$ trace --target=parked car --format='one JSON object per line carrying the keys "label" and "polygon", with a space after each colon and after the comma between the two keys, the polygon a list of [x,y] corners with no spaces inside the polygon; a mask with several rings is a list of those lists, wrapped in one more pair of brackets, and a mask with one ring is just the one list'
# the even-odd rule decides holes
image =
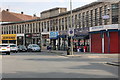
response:
{"label": "parked car", "polygon": [[10,52],[16,52],[17,54],[18,50],[18,46],[15,44],[9,44],[10,46]]}
{"label": "parked car", "polygon": [[0,44],[0,53],[7,53],[5,54],[10,55],[10,45],[8,44]]}
{"label": "parked car", "polygon": [[28,51],[41,51],[41,47],[40,49],[39,45],[35,44],[29,44],[27,48],[28,48]]}
{"label": "parked car", "polygon": [[18,45],[18,51],[22,52],[26,52],[27,50],[26,46],[22,45]]}

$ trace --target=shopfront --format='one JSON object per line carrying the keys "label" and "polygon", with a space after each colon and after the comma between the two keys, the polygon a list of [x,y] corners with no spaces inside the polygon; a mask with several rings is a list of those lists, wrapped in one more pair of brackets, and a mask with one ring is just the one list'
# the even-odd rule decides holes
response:
{"label": "shopfront", "polygon": [[25,45],[25,38],[24,34],[17,34],[17,45]]}
{"label": "shopfront", "polygon": [[26,34],[25,35],[25,46],[29,46],[27,45],[32,44],[32,33],[28,33]]}
{"label": "shopfront", "polygon": [[35,44],[39,45],[39,47],[41,43],[39,42],[41,42],[40,39],[41,41],[40,37],[40,33],[33,33],[32,36],[32,43]]}
{"label": "shopfront", "polygon": [[49,35],[50,41],[50,46],[51,46],[53,50],[58,50],[59,48],[59,41],[58,37],[59,33],[57,32],[50,32],[50,37]]}
{"label": "shopfront", "polygon": [[6,43],[11,44],[9,43],[13,44],[11,43],[16,44],[17,44],[17,38],[16,34],[3,34],[5,35],[1,35],[1,37],[2,43]]}
{"label": "shopfront", "polygon": [[73,50],[76,51],[78,50],[76,49],[81,49],[81,52],[89,52],[89,44],[90,46],[89,39],[89,33],[88,35],[89,31],[89,27],[86,27],[82,28],[78,28],[74,30],[73,44]]}
{"label": "shopfront", "polygon": [[63,31],[59,31],[59,38],[58,36],[59,44],[59,50],[67,50],[68,45],[68,43],[70,47],[70,39],[68,39],[68,31],[66,30]]}
{"label": "shopfront", "polygon": [[96,53],[120,53],[120,37],[119,28],[118,30],[119,25],[117,24],[113,24],[111,25],[99,26],[95,27],[91,27],[90,30],[90,34],[91,38],[90,36],[91,42],[91,52]]}
{"label": "shopfront", "polygon": [[42,34],[42,39],[41,43],[42,49],[46,50],[48,45],[50,44],[49,34]]}

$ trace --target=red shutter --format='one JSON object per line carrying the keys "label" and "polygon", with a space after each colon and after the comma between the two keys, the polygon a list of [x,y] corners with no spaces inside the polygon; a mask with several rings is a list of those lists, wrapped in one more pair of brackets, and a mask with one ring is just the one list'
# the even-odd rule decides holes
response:
{"label": "red shutter", "polygon": [[92,34],[91,35],[91,52],[96,53],[102,53],[102,39],[100,35],[102,34],[98,33],[94,33]]}
{"label": "red shutter", "polygon": [[118,32],[110,32],[110,53],[118,53]]}
{"label": "red shutter", "polygon": [[104,33],[104,45],[105,51],[103,52],[108,53],[108,40],[107,33]]}

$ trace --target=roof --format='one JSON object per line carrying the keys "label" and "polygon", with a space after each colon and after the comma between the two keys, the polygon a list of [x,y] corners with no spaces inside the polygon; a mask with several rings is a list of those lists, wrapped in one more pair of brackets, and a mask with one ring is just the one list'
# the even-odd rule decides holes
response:
{"label": "roof", "polygon": [[38,19],[40,17],[35,17],[28,15],[17,13],[6,11],[4,9],[1,13],[0,21],[3,22],[11,22],[24,21],[29,20]]}
{"label": "roof", "polygon": [[47,10],[41,12],[41,14],[44,13],[51,11],[57,10],[60,9],[66,9],[68,8],[57,7],[55,8],[54,8]]}
{"label": "roof", "polygon": [[[65,15],[70,14],[70,11],[66,11],[66,12],[61,13],[55,16],[50,17],[41,19],[42,18],[32,20],[24,21],[17,22],[9,23],[4,23],[1,25],[7,25],[11,24],[22,23],[35,21],[39,21],[47,19],[56,18],[56,17]],[[104,2],[93,2],[89,4],[87,4],[85,5],[72,10],[73,13],[79,11],[90,7],[93,6],[103,3]],[[58,8],[54,8],[52,9],[56,9]]]}

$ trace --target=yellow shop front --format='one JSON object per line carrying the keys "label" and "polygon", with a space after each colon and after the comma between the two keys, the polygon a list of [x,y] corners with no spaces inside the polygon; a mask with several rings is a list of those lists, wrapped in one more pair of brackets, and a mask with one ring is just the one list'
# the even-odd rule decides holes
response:
{"label": "yellow shop front", "polygon": [[8,43],[9,44],[10,43],[17,44],[17,35],[15,34],[5,34],[1,35],[1,42],[4,43]]}

